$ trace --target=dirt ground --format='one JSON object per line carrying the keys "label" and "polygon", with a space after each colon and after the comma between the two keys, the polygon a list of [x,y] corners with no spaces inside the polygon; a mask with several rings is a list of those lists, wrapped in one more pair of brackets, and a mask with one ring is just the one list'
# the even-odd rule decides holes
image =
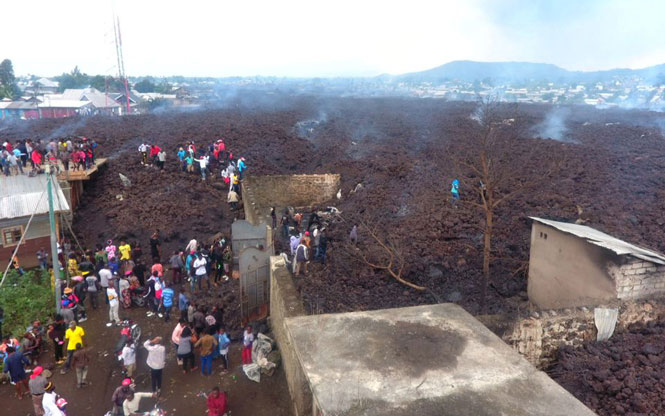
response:
{"label": "dirt ground", "polygon": [[[272,377],[262,376],[260,384],[250,381],[242,371],[240,361],[240,344],[234,340],[229,354],[231,371],[222,374],[222,365],[219,359],[213,362],[213,374],[209,377],[202,376],[199,370],[184,375],[177,365],[174,350],[169,340],[176,322],[165,323],[156,317],[148,318],[144,309],[121,310],[121,318],[130,317],[140,324],[143,332],[141,342],[156,336],[163,336],[167,349],[167,364],[164,370],[162,395],[159,405],[171,415],[207,415],[205,399],[196,395],[202,392],[207,392],[215,385],[228,392],[230,414],[238,416],[291,416],[292,410],[285,376],[281,367]],[[81,324],[86,332],[85,340],[91,350],[92,363],[89,367],[88,379],[92,384],[81,389],[76,389],[76,376],[73,370],[62,376],[57,366],[51,379],[56,387],[56,391],[68,401],[68,415],[102,416],[112,407],[111,400],[112,393],[122,380],[120,365],[113,357],[113,350],[119,337],[119,328],[105,326],[108,310],[105,305],[90,313],[89,319]],[[15,387],[4,383],[0,388],[0,395],[4,408],[2,414],[23,415],[33,415],[29,396],[20,401],[15,398]],[[141,347],[137,352],[137,362],[136,391],[150,392],[150,371],[146,364],[147,351]],[[42,355],[39,364],[45,366],[53,365],[53,349],[49,344],[49,351]],[[154,399],[142,399],[140,411],[150,410],[155,403]]]}

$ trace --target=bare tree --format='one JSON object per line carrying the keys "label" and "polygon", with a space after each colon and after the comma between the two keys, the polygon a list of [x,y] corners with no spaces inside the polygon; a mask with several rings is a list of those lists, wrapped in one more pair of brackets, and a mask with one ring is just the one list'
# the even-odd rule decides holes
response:
{"label": "bare tree", "polygon": [[490,267],[492,256],[492,238],[495,226],[497,208],[506,201],[539,185],[550,176],[557,164],[554,158],[543,164],[542,171],[537,174],[525,175],[521,161],[528,160],[522,156],[519,161],[515,159],[516,147],[524,125],[515,105],[511,108],[506,105],[501,106],[497,98],[489,97],[480,101],[473,118],[478,124],[478,128],[468,141],[458,144],[458,148],[452,152],[463,189],[469,190],[469,196],[461,199],[460,204],[470,206],[480,211],[485,219],[481,227],[483,234],[483,277],[481,294],[483,310],[486,310],[487,294],[490,277]]}
{"label": "bare tree", "polygon": [[386,271],[393,278],[400,283],[418,291],[423,291],[427,289],[423,286],[417,285],[403,278],[403,273],[407,264],[404,257],[403,250],[394,236],[381,231],[377,225],[365,220],[358,220],[361,232],[368,239],[363,239],[357,244],[348,243],[345,247],[347,252],[360,260],[365,264],[373,269]]}

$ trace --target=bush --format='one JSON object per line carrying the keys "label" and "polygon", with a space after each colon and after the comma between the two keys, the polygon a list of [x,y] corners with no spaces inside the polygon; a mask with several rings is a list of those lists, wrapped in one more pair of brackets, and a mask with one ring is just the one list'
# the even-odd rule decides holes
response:
{"label": "bush", "polygon": [[3,335],[11,334],[20,339],[29,325],[35,320],[46,321],[53,316],[55,309],[54,293],[52,291],[48,272],[40,270],[29,271],[20,277],[17,272],[13,270],[8,273],[3,285],[0,289],[0,305],[4,311],[4,320],[2,326]]}

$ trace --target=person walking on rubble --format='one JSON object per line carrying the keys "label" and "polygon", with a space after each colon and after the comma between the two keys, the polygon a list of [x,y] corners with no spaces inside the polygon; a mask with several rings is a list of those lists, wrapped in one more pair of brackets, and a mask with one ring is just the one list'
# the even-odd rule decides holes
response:
{"label": "person walking on rubble", "polygon": [[237,205],[239,201],[239,198],[237,193],[232,187],[229,192],[227,197],[227,201],[230,205],[231,208],[234,212],[237,208]]}
{"label": "person walking on rubble", "polygon": [[148,163],[148,158],[149,146],[144,142],[139,145],[138,150],[141,155],[141,164],[143,165],[147,165]]}
{"label": "person walking on rubble", "polygon": [[452,182],[451,189],[452,202],[453,206],[456,206],[457,201],[461,200],[460,199],[459,188],[459,184],[460,184],[458,179],[454,179]]}
{"label": "person walking on rubble", "polygon": [[304,273],[307,274],[307,263],[309,255],[309,250],[307,246],[304,241],[301,241],[297,247],[294,258],[294,267],[293,271],[295,276],[300,275],[301,269],[305,268],[304,269]]}
{"label": "person walking on rubble", "polygon": [[205,182],[207,168],[209,161],[209,157],[208,155],[204,155],[199,159],[194,158],[194,161],[198,162],[200,166],[200,170],[203,182],[204,180]]}

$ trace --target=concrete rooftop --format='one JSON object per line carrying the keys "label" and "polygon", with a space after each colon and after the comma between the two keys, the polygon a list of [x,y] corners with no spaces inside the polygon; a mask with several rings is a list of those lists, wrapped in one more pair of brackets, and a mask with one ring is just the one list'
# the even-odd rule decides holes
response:
{"label": "concrete rooftop", "polygon": [[462,308],[452,303],[361,312],[294,317],[286,319],[286,327],[311,388],[316,403],[324,416],[395,416],[399,415],[512,416],[559,416],[595,415],[588,408],[543,373],[539,371]]}

